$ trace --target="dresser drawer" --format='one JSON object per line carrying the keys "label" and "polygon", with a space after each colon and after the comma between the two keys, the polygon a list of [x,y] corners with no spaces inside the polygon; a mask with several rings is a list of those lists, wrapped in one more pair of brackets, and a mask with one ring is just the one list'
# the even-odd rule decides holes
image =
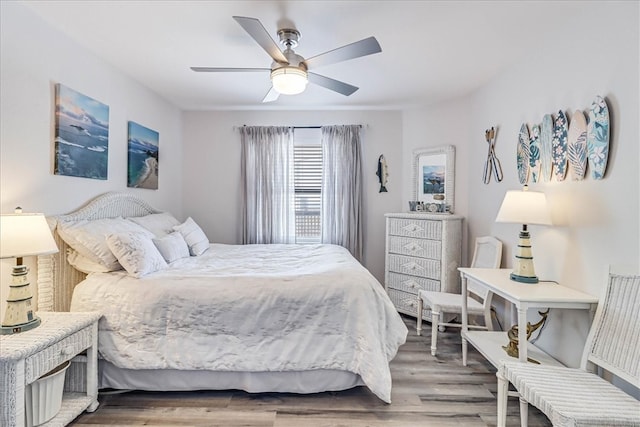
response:
{"label": "dresser drawer", "polygon": [[430,239],[435,240],[441,240],[442,236],[442,221],[397,218],[389,218],[389,231],[390,235]]}
{"label": "dresser drawer", "polygon": [[441,290],[440,282],[436,280],[432,280],[420,277],[400,274],[390,272],[388,277],[389,281],[387,284],[387,288],[394,289],[417,295],[418,290],[437,291]]}
{"label": "dresser drawer", "polygon": [[441,260],[441,242],[433,240],[396,236],[389,236],[389,252],[397,254],[413,256],[437,260]]}
{"label": "dresser drawer", "polygon": [[26,358],[25,363],[25,369],[26,383],[29,384],[59,365],[66,361],[71,359],[79,353],[92,345],[92,332],[93,326],[91,325],[49,346],[45,349]]}
{"label": "dresser drawer", "polygon": [[[390,298],[398,312],[413,316],[417,318],[418,308],[418,300],[416,295],[404,292],[399,290],[389,289],[388,292]],[[422,318],[431,321],[431,310],[428,308],[423,308]]]}
{"label": "dresser drawer", "polygon": [[441,268],[440,261],[433,260],[415,257],[404,256],[395,254],[389,254],[388,256],[389,264],[388,262],[389,271],[399,273],[439,280],[441,276],[440,274]]}
{"label": "dresser drawer", "polygon": [[394,305],[399,312],[403,313],[417,317],[417,310],[418,304],[417,295],[409,293],[394,289],[388,289],[388,293],[391,300]]}

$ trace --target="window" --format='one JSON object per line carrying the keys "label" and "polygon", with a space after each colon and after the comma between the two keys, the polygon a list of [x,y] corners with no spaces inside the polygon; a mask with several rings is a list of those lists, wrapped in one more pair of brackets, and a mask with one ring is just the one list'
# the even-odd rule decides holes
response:
{"label": "window", "polygon": [[321,130],[303,128],[294,130],[294,198],[296,243],[308,244],[321,243],[321,209],[322,159]]}

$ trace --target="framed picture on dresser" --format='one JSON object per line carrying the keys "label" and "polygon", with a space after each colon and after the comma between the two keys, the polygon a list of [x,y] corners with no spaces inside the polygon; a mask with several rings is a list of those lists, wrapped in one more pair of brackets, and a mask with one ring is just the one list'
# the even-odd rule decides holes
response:
{"label": "framed picture on dresser", "polygon": [[413,173],[414,183],[413,200],[424,203],[427,206],[432,206],[441,205],[441,208],[436,211],[454,213],[454,190],[455,168],[455,147],[451,145],[428,148],[423,148],[414,150]]}

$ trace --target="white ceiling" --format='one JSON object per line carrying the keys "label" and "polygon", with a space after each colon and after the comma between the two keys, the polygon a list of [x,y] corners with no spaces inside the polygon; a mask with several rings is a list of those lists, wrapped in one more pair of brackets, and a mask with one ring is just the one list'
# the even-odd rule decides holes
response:
{"label": "white ceiling", "polygon": [[[395,109],[429,105],[464,95],[476,89],[525,56],[553,46],[554,39],[569,20],[580,19],[581,10],[594,2],[560,1],[205,1],[80,1],[28,1],[29,7],[47,21],[105,60],[184,110],[245,109]],[[271,59],[231,16],[236,15],[258,18],[276,41],[276,29],[292,25],[301,32],[300,44],[294,51],[304,57],[310,57],[373,35],[383,48],[381,53],[315,69],[317,73],[358,86],[359,90],[348,97],[311,84],[303,94],[282,97],[274,103],[262,104],[261,100],[270,88],[269,73],[194,73],[189,66],[236,67],[270,67]]]}

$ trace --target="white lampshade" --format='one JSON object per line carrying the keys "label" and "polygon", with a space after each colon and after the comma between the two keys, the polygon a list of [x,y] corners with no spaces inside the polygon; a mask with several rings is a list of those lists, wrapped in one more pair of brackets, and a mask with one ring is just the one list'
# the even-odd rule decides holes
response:
{"label": "white lampshade", "polygon": [[545,194],[541,192],[528,191],[527,186],[521,191],[507,191],[495,221],[497,222],[527,224],[551,225],[552,223],[547,203]]}
{"label": "white lampshade", "polygon": [[522,225],[522,229],[519,234],[518,246],[516,251],[513,271],[510,276],[512,280],[523,283],[538,283],[538,278],[535,273],[535,269],[533,259],[533,253],[530,238],[530,234],[527,228],[528,224],[550,225],[552,224],[546,200],[545,193],[529,191],[526,185],[522,191],[507,191],[497,216],[496,222],[517,223]]}
{"label": "white lampshade", "polygon": [[31,213],[17,213],[15,214],[2,214],[0,217],[0,258],[24,257],[29,256],[49,254],[59,252],[48,224],[43,214]]}
{"label": "white lampshade", "polygon": [[0,258],[16,258],[16,264],[13,268],[12,276],[4,319],[0,327],[0,335],[20,333],[27,331],[39,326],[42,321],[35,315],[31,301],[32,295],[28,278],[28,267],[21,262],[23,257],[48,254],[59,252],[48,224],[43,214],[23,213],[5,214],[0,216]]}
{"label": "white lampshade", "polygon": [[308,81],[307,72],[297,67],[284,66],[271,71],[271,78],[273,87],[278,93],[288,95],[293,95],[301,93],[305,90]]}

